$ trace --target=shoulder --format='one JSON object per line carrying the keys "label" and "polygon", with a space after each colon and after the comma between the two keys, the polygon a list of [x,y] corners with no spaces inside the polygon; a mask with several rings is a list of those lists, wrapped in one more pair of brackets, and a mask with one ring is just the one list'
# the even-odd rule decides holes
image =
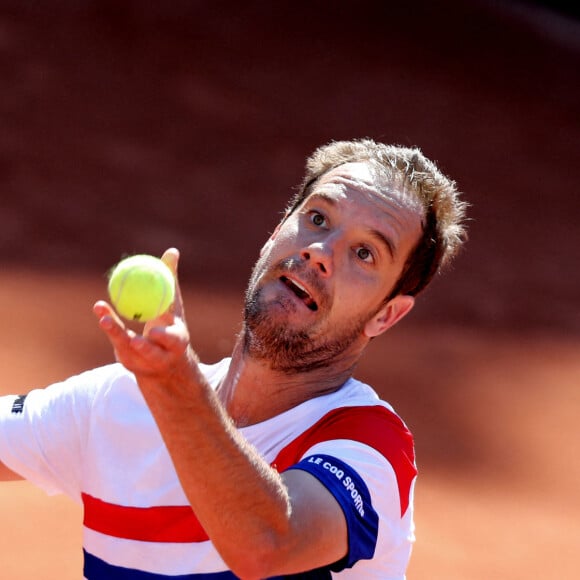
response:
{"label": "shoulder", "polygon": [[[135,376],[120,363],[113,363],[91,369],[72,376],[61,382],[51,385],[46,389],[67,393],[85,394],[89,396],[107,396],[113,389],[116,396],[126,393],[135,393],[138,389]],[[203,373],[210,382],[217,382],[225,373],[229,364],[229,359],[225,359],[215,364],[200,364]]]}
{"label": "shoulder", "polygon": [[[106,409],[113,408],[118,416],[145,407],[143,398],[134,375],[119,363],[113,363],[81,372],[61,381],[42,388],[31,390],[25,397],[27,408],[43,409],[43,413],[56,411],[57,408],[68,407],[79,412],[92,412],[98,409]],[[224,368],[224,360],[214,365],[202,365],[202,371],[210,381],[217,381]]]}
{"label": "shoulder", "polygon": [[367,572],[374,577],[388,569],[403,577],[413,538],[413,488],[417,471],[415,463],[413,436],[403,421],[388,404],[382,401],[362,384],[352,384],[347,387],[336,407],[328,410],[312,425],[280,452],[276,460],[276,468],[280,471],[299,469],[311,475],[326,487],[342,508],[349,531],[349,549],[347,565],[355,567],[361,578]]}
{"label": "shoulder", "polygon": [[4,401],[13,400],[12,413],[18,414],[24,417],[31,410],[33,415],[40,413],[54,412],[64,404],[73,407],[90,406],[95,398],[109,389],[114,384],[119,382],[129,384],[132,376],[119,364],[112,364],[85,371],[41,388],[36,387],[31,389],[25,394],[9,397],[4,397]]}
{"label": "shoulder", "polygon": [[64,398],[68,397],[78,400],[84,399],[88,402],[98,398],[107,397],[113,389],[116,395],[136,390],[136,381],[133,374],[118,363],[113,363],[76,374],[59,383],[53,384],[43,390],[48,397],[59,398]]}
{"label": "shoulder", "polygon": [[275,461],[276,469],[282,471],[317,452],[342,458],[362,470],[377,469],[382,473],[384,464],[390,465],[393,475],[401,493],[401,512],[405,512],[408,505],[409,490],[417,474],[413,436],[404,422],[388,403],[381,400],[371,388],[357,381],[350,381],[345,385],[344,392],[339,391],[333,401],[334,407],[330,408],[290,443],[281,450]]}
{"label": "shoulder", "polygon": [[300,437],[303,446],[310,447],[316,443],[332,439],[344,439],[353,440],[368,445],[387,457],[395,451],[403,450],[409,454],[414,461],[414,451],[413,436],[404,422],[391,405],[380,399],[375,391],[370,386],[355,379],[351,379],[339,390],[330,396],[324,404],[324,413]]}
{"label": "shoulder", "polygon": [[332,440],[346,440],[355,441],[366,445],[374,449],[392,463],[395,458],[404,456],[410,463],[414,463],[414,447],[413,436],[401,418],[388,406],[378,401],[373,405],[351,405],[338,407],[328,411],[317,421],[307,429],[287,447],[283,451],[279,459],[286,459],[291,463],[304,454],[308,449],[321,442]]}

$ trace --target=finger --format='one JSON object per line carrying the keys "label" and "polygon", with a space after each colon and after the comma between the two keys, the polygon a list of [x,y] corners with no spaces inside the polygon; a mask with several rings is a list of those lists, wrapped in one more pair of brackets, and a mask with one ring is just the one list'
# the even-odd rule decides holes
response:
{"label": "finger", "polygon": [[120,318],[115,312],[111,305],[104,301],[100,300],[93,307],[93,311],[97,318],[100,326],[116,349],[123,346],[126,346],[136,333],[126,327]]}
{"label": "finger", "polygon": [[177,276],[177,271],[178,263],[180,255],[178,248],[168,248],[163,254],[161,258],[172,271]]}
{"label": "finger", "polygon": [[107,337],[113,348],[116,360],[122,364],[129,370],[133,372],[137,372],[145,370],[149,368],[151,363],[147,359],[153,352],[161,350],[159,346],[153,344],[149,344],[146,338],[126,327],[106,302],[100,302],[94,305],[94,311],[99,321],[99,325]]}
{"label": "finger", "polygon": [[173,272],[175,279],[175,298],[171,310],[174,315],[183,319],[184,317],[184,308],[178,275],[178,267],[180,256],[179,250],[175,248],[169,248],[163,253],[162,259],[169,267]]}
{"label": "finger", "polygon": [[99,325],[106,335],[114,350],[117,361],[130,371],[138,375],[152,375],[166,372],[168,368],[173,367],[177,361],[181,359],[188,345],[187,332],[183,324],[179,322],[172,327],[157,326],[151,337],[139,334],[128,328],[107,302],[99,301],[92,307],[99,321]]}
{"label": "finger", "polygon": [[175,323],[171,326],[165,327],[160,326],[152,327],[147,334],[147,339],[167,352],[172,352],[180,356],[185,350],[189,343],[189,334],[185,325],[180,319],[176,319]]}
{"label": "finger", "polygon": [[137,334],[132,337],[126,347],[116,352],[119,362],[139,377],[150,376],[156,376],[161,379],[172,373],[185,362],[184,356],[188,348],[188,343],[169,333],[165,333],[159,327],[154,334],[162,335],[156,340]]}
{"label": "finger", "polygon": [[[153,327],[162,325],[169,326],[174,323],[174,317],[182,315],[181,299],[177,277],[177,266],[179,258],[179,251],[175,248],[169,248],[162,255],[161,260],[168,266],[172,273],[174,278],[175,297],[173,302],[167,310],[159,316],[154,319],[147,321],[143,328],[143,335],[147,337]],[[176,301],[178,303],[177,314],[176,311]]]}
{"label": "finger", "polygon": [[112,306],[104,300],[100,300],[95,303],[93,307],[93,311],[100,323],[105,318],[108,326],[109,319],[113,324],[124,327],[124,325]]}

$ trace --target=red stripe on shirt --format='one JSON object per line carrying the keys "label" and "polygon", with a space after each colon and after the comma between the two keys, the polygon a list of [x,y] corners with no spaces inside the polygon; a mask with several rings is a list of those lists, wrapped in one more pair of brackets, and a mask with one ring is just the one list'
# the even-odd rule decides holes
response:
{"label": "red stripe on shirt", "polygon": [[417,473],[415,462],[413,436],[399,417],[381,405],[362,407],[347,407],[336,409],[328,413],[280,452],[272,465],[280,472],[297,463],[311,447],[318,443],[335,439],[344,439],[358,441],[371,447],[383,455],[393,468],[398,486],[401,508],[401,518],[409,506],[411,484]]}
{"label": "red stripe on shirt", "polygon": [[[382,406],[365,407],[346,407],[331,411],[280,451],[272,465],[281,472],[299,461],[311,447],[320,442],[336,439],[354,440],[370,446],[382,454],[393,467],[398,485],[402,516],[409,505],[410,487],[417,472],[414,462],[413,437],[399,417]],[[82,494],[84,509],[84,525],[88,528],[109,536],[140,541],[185,543],[205,541],[209,539],[190,506],[135,507],[112,504],[86,494]]]}
{"label": "red stripe on shirt", "polygon": [[83,493],[82,497],[84,508],[84,525],[90,529],[110,536],[127,539],[154,542],[165,542],[186,543],[207,541],[209,538],[189,506],[134,507],[111,504]]}

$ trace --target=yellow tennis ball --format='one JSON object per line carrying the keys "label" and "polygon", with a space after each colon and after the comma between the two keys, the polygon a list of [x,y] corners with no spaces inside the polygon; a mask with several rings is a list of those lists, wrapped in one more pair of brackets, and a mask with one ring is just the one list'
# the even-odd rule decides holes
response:
{"label": "yellow tennis ball", "polygon": [[117,312],[125,319],[142,322],[146,322],[159,316],[165,312],[174,301],[175,293],[175,281],[172,271],[161,259],[149,255],[141,254],[125,258],[115,266],[109,276],[108,290],[111,301]]}

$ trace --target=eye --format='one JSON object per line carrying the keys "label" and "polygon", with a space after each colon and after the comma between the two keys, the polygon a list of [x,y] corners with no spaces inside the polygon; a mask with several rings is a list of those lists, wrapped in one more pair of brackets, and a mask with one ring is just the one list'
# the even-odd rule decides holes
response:
{"label": "eye", "polygon": [[325,217],[320,213],[316,211],[312,211],[310,214],[310,219],[311,223],[317,227],[321,227],[325,225],[326,221]]}
{"label": "eye", "polygon": [[367,248],[363,246],[362,246],[355,248],[355,252],[358,258],[366,263],[374,263],[374,257],[371,251]]}

